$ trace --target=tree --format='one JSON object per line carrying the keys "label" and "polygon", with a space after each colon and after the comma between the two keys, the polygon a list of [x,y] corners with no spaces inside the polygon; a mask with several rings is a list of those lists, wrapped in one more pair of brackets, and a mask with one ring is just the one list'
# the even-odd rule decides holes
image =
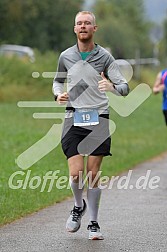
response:
{"label": "tree", "polygon": [[144,18],[144,9],[142,0],[130,0],[126,1],[122,0],[98,0],[94,7],[94,11],[96,15],[99,26],[99,30],[96,35],[97,42],[107,47],[111,47],[113,55],[117,58],[126,58],[135,57],[135,51],[140,49],[141,56],[146,57],[151,56],[151,50],[148,32],[149,27],[147,23]]}
{"label": "tree", "polygon": [[79,1],[71,0],[47,0],[43,1],[39,0],[0,0],[0,14],[1,18],[0,29],[0,43],[10,43],[27,45],[32,47],[36,47],[42,51],[49,49],[63,50],[75,41],[75,37],[73,31],[74,17],[79,10],[83,0],[77,0]]}
{"label": "tree", "polygon": [[167,55],[167,19],[165,19],[163,27],[164,27],[164,39],[165,51],[165,55]]}

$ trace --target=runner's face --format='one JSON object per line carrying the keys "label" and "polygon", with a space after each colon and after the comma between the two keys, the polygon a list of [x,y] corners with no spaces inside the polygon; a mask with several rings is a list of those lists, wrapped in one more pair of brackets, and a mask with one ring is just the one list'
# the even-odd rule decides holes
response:
{"label": "runner's face", "polygon": [[79,14],[76,18],[75,26],[74,27],[74,31],[76,34],[78,39],[82,42],[91,40],[93,37],[94,32],[97,30],[97,26],[95,25],[93,21],[93,17],[89,14]]}

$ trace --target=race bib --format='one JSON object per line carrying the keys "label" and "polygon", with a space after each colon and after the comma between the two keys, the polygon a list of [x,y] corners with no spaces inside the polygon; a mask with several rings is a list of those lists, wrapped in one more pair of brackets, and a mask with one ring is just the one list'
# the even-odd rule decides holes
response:
{"label": "race bib", "polygon": [[74,126],[84,126],[95,125],[99,124],[99,118],[98,111],[95,109],[75,109],[74,116]]}

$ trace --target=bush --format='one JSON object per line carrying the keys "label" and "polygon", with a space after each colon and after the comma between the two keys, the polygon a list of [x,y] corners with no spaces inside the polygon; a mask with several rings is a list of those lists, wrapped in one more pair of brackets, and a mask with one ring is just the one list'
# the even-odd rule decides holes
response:
{"label": "bush", "polygon": [[[42,97],[47,96],[53,92],[51,91],[53,78],[43,78],[42,75],[43,72],[55,72],[57,65],[58,53],[51,51],[46,52],[45,54],[41,54],[38,50],[35,50],[35,57],[36,59],[34,63],[28,61],[24,61],[16,57],[9,58],[2,56],[0,58],[0,63],[1,67],[0,72],[0,101],[16,101],[20,99],[33,99],[37,97]],[[39,72],[39,78],[33,78],[32,76],[33,72]]]}

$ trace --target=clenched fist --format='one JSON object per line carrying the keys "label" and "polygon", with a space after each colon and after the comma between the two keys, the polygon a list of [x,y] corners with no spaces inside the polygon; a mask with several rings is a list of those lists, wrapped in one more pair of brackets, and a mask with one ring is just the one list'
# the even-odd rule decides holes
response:
{"label": "clenched fist", "polygon": [[102,81],[101,79],[98,83],[98,87],[101,92],[110,91],[110,92],[115,90],[114,89],[113,83],[108,80],[105,76],[103,72],[101,73]]}

